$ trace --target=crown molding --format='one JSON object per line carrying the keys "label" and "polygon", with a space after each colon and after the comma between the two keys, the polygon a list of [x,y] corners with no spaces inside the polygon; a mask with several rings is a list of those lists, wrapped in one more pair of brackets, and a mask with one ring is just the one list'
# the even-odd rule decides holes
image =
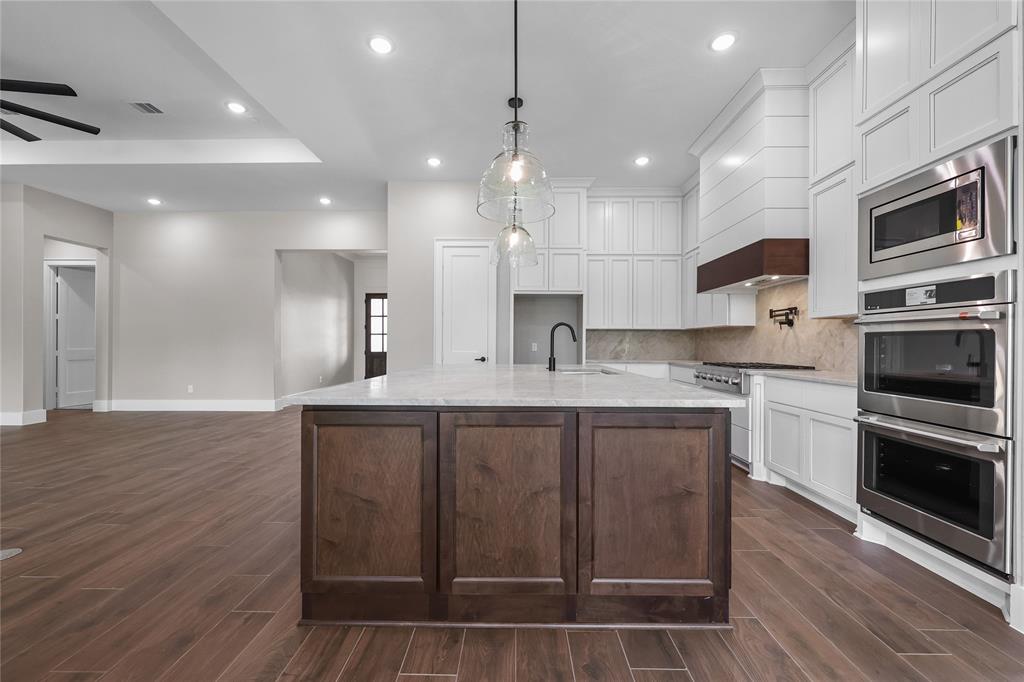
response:
{"label": "crown molding", "polygon": [[669,186],[667,187],[603,187],[591,188],[588,193],[588,197],[681,197],[683,194],[683,188],[679,186]]}

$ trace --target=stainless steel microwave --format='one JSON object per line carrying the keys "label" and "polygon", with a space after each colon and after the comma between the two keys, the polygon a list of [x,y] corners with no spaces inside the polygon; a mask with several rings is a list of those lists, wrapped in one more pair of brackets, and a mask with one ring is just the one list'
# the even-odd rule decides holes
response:
{"label": "stainless steel microwave", "polygon": [[866,195],[859,200],[859,279],[863,280],[1014,253],[1015,248],[1011,214],[1016,137],[1010,136],[937,165],[910,178]]}

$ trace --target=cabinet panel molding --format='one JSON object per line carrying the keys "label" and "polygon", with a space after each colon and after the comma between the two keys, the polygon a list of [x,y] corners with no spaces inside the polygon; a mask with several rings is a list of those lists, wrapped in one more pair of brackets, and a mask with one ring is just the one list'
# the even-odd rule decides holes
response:
{"label": "cabinet panel molding", "polygon": [[854,53],[852,48],[809,85],[810,115],[809,157],[810,161],[810,182],[814,183],[841,168],[853,162],[853,127]]}
{"label": "cabinet panel molding", "polygon": [[304,540],[301,561],[302,591],[315,592],[329,589],[349,593],[388,592],[428,592],[436,588],[436,525],[437,441],[436,416],[431,413],[379,412],[347,412],[304,412],[302,418],[303,441],[302,486],[315,494],[304,494],[301,521]]}
{"label": "cabinet panel molding", "polygon": [[515,291],[547,291],[549,286],[548,281],[548,250],[537,250],[538,263],[536,266],[524,267],[518,267],[514,269],[515,285]]}
{"label": "cabinet panel molding", "polygon": [[440,589],[451,594],[562,594],[575,592],[576,566],[575,414],[539,411],[535,413],[441,413],[440,418]]}
{"label": "cabinet panel molding", "polygon": [[547,263],[548,275],[548,290],[555,292],[583,292],[584,262],[584,252],[580,250],[561,250],[551,249],[548,253]]}
{"label": "cabinet panel molding", "polygon": [[810,188],[810,244],[809,305],[811,317],[829,317],[857,314],[857,259],[850,254],[857,254],[858,235],[856,195],[853,186],[853,168],[848,168]]}
{"label": "cabinet panel molding", "polygon": [[801,425],[802,415],[800,410],[769,402],[765,406],[765,440],[766,446],[765,457],[768,468],[789,477],[799,480],[803,477]]}

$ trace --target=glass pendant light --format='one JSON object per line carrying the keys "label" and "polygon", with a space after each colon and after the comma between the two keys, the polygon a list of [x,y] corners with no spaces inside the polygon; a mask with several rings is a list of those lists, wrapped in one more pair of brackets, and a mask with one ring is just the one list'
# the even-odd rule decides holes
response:
{"label": "glass pendant light", "polygon": [[[504,125],[503,150],[497,155],[484,173],[480,183],[477,211],[484,218],[505,224],[496,244],[496,252],[500,258],[504,253],[512,257],[513,250],[520,249],[519,262],[524,265],[537,264],[532,238],[522,225],[542,221],[551,217],[555,212],[553,192],[546,172],[539,159],[528,150],[528,126],[518,118],[518,111],[523,102],[518,95],[518,0],[513,0],[514,10],[514,96],[507,102],[514,110],[514,120]],[[509,246],[513,237],[515,246]]]}
{"label": "glass pendant light", "polygon": [[506,260],[513,269],[522,266],[534,266],[539,265],[534,241],[531,235],[521,223],[522,217],[521,210],[515,209],[496,239],[491,260],[494,265]]}

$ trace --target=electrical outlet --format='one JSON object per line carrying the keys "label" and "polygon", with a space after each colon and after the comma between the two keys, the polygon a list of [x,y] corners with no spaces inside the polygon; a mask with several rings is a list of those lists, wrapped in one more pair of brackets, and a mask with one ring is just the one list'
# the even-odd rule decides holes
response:
{"label": "electrical outlet", "polygon": [[538,348],[538,344],[536,342],[532,342],[531,345],[531,351],[533,352],[537,352]]}
{"label": "electrical outlet", "polygon": [[194,385],[192,384],[188,384],[186,388],[187,393],[189,394],[193,394],[194,392]]}

